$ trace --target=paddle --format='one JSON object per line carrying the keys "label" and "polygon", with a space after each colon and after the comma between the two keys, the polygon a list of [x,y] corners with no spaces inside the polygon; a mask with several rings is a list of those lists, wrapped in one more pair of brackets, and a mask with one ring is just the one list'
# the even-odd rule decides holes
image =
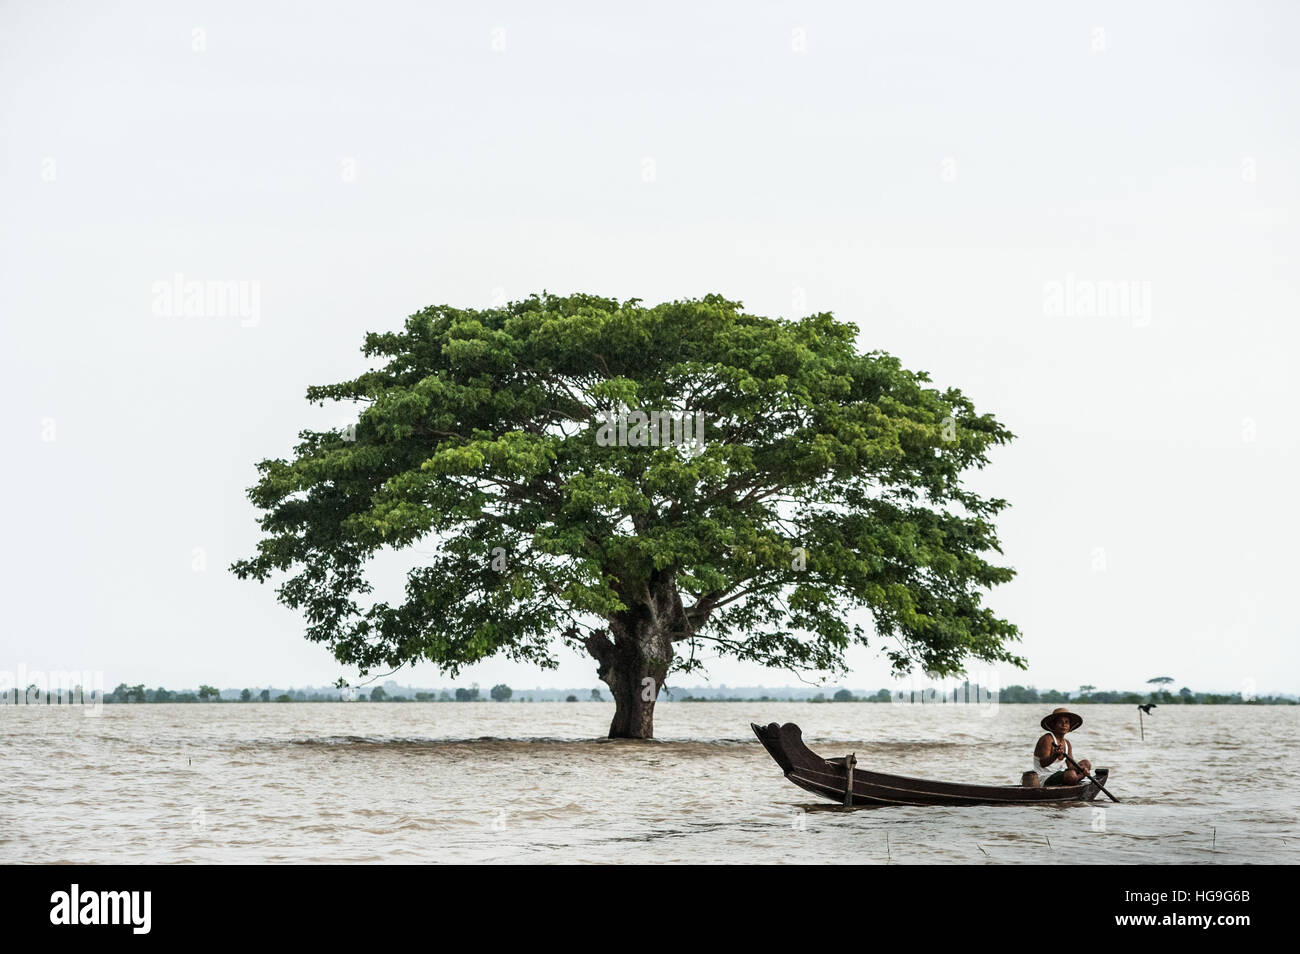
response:
{"label": "paddle", "polygon": [[1118,803],[1119,800],[1108,791],[1098,780],[1081,768],[1081,766],[1068,754],[1062,753],[1067,763],[1095,784],[1114,802]]}

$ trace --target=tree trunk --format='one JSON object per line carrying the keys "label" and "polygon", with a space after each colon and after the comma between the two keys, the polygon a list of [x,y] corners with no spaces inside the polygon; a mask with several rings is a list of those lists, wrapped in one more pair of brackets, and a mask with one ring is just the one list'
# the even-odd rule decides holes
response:
{"label": "tree trunk", "polygon": [[609,687],[615,701],[616,709],[609,731],[609,738],[650,739],[654,737],[653,722],[655,703],[664,683],[671,660],[672,649],[670,641],[664,640],[655,653],[656,647],[632,641],[614,641],[611,665],[602,663],[597,673]]}
{"label": "tree trunk", "polygon": [[609,738],[653,739],[653,718],[656,699],[665,682],[673,657],[673,640],[681,635],[685,620],[674,583],[669,579],[654,581],[648,592],[643,592],[644,602],[634,605],[625,594],[622,601],[630,608],[609,618],[609,629],[600,631],[586,640],[587,649],[598,662],[598,676],[609,688],[616,704],[616,711],[609,730]]}

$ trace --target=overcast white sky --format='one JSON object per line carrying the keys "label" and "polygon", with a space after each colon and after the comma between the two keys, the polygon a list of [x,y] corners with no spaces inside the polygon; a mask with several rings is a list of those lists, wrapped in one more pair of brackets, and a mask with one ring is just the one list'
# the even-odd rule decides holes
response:
{"label": "overcast white sky", "polygon": [[[721,292],[760,314],[792,316],[825,309],[861,327],[860,347],[885,350],[965,392],[1019,435],[976,483],[1014,504],[1000,521],[1007,559],[1020,573],[989,602],[1023,629],[1030,670],[1001,677],[1044,687],[1137,687],[1158,674],[1198,689],[1300,691],[1296,590],[1297,226],[1300,222],[1300,97],[1294,3],[752,4],[374,4],[74,2],[0,5],[0,239],[5,529],[0,555],[0,669],[103,669],[107,680],[178,686],[328,683],[345,674],[268,587],[236,580],[225,567],[254,551],[257,515],[244,496],[259,458],[288,455],[300,428],[338,424],[346,411],[307,407],[303,389],[357,375],[362,337],[433,303],[479,307],[544,289],[658,300]],[[154,284],[184,280],[246,282],[259,293],[257,312],[214,317],[155,314]],[[460,684],[597,685],[592,661],[569,656],[558,673],[493,660],[465,673]],[[790,675],[719,661],[713,683],[790,685]],[[1099,282],[1134,283],[1135,298],[1113,315],[1086,304]],[[849,685],[884,686],[887,664],[861,650]],[[428,666],[396,677],[403,683],[447,684]],[[1079,307],[1055,314],[1051,295],[1067,290]]]}

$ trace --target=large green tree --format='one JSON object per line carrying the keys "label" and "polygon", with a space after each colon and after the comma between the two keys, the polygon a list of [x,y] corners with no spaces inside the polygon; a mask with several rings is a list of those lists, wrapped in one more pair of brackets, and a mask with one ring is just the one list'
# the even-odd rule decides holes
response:
{"label": "large green tree", "polygon": [[[794,320],[760,317],[717,295],[645,307],[640,301],[543,294],[487,311],[434,306],[409,317],[403,331],[367,334],[364,350],[373,368],[350,382],[308,388],[308,401],[362,404],[355,428],[302,432],[293,460],[263,460],[249,498],[263,512],[258,553],[231,568],[242,578],[284,577],[277,597],[304,615],[307,635],[362,672],[428,660],[451,672],[496,654],[552,667],[560,642],[591,654],[617,705],[609,736],[651,738],[655,701],[670,672],[690,672],[715,653],[793,670],[841,674],[850,644],[877,644],[900,674],[918,665],[935,676],[960,673],[967,658],[1023,664],[1008,648],[1018,630],[981,605],[981,591],[1014,575],[984,557],[1000,551],[992,519],[1007,503],[966,489],[962,474],[987,463],[987,450],[1013,436],[955,389],[937,390],[886,353],[855,350],[856,328],[825,313]],[[402,602],[371,601],[371,558],[382,550],[408,550],[419,541],[435,545],[431,556],[412,554]],[[651,435],[638,415],[653,411],[679,417]],[[702,439],[690,444],[680,418],[703,425]]]}

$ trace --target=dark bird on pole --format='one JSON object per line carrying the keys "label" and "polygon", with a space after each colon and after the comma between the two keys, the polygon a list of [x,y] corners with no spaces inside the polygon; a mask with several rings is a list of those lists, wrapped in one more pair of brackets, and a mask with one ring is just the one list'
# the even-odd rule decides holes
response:
{"label": "dark bird on pole", "polygon": [[1138,705],[1137,708],[1143,711],[1145,714],[1150,715],[1150,710],[1153,708],[1158,707],[1158,704],[1150,704]]}

